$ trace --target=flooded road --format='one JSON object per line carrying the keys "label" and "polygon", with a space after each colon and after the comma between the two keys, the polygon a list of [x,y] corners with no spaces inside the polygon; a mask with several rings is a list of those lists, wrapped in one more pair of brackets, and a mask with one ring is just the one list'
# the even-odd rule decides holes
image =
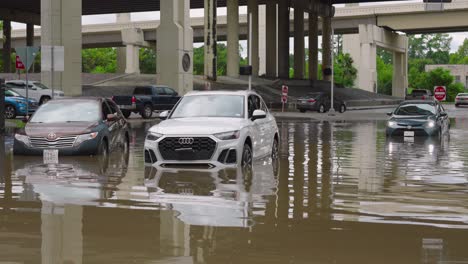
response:
{"label": "flooded road", "polygon": [[[146,132],[152,123],[132,122],[130,153],[113,153],[108,160],[93,158],[60,158],[59,165],[44,165],[41,158],[17,157],[2,153],[4,171],[0,178],[0,262],[31,263],[468,263],[468,151],[465,143],[468,136],[468,120],[460,117],[453,120],[450,137],[440,139],[388,140],[385,135],[385,121],[334,122],[302,120],[278,120],[281,136],[280,160],[274,161],[269,159],[257,161],[251,171],[231,170],[158,170],[144,166],[143,145]],[[11,142],[11,134],[5,138],[7,149]]]}

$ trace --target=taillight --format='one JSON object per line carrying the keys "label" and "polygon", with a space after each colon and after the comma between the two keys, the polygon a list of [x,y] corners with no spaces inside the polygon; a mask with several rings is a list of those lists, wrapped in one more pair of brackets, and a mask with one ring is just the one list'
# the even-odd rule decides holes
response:
{"label": "taillight", "polygon": [[113,95],[111,98],[111,100],[115,102],[114,97]]}
{"label": "taillight", "polygon": [[426,98],[423,94],[422,99],[423,100],[427,99]]}
{"label": "taillight", "polygon": [[310,99],[306,102],[313,103],[317,101],[314,99]]}
{"label": "taillight", "polygon": [[134,95],[131,100],[132,104],[136,103],[136,98]]}

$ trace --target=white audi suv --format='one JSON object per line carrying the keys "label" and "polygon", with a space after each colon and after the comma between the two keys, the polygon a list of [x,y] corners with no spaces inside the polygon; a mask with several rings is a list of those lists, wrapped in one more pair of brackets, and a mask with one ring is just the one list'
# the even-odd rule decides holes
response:
{"label": "white audi suv", "polygon": [[276,121],[269,111],[264,101],[257,93],[250,91],[206,91],[188,93],[179,101],[171,112],[164,112],[159,115],[165,120],[149,129],[145,142],[145,163],[160,167],[166,167],[184,165],[200,165],[212,167],[220,167],[251,166],[254,159],[270,156],[276,158],[278,153],[279,136]]}

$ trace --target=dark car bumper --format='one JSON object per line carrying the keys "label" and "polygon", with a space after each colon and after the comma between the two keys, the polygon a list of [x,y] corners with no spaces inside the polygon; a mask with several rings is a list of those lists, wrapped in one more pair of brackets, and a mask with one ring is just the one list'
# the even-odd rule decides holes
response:
{"label": "dark car bumper", "polygon": [[302,110],[317,111],[318,109],[318,104],[314,103],[315,104],[299,103],[298,103],[296,107],[298,110]]}
{"label": "dark car bumper", "polygon": [[437,126],[433,127],[435,128],[417,127],[413,128],[397,127],[389,127],[387,126],[386,132],[387,136],[392,136],[401,137],[405,136],[405,132],[414,132],[414,136],[416,137],[421,136],[437,136],[439,133],[439,127]]}
{"label": "dark car bumper", "polygon": [[[89,140],[82,143],[80,145],[67,148],[58,148],[60,156],[83,156],[96,155],[98,152],[100,140],[99,137],[95,139]],[[43,148],[37,148],[28,146],[22,142],[15,139],[14,142],[13,151],[15,155],[32,156],[42,156],[45,149]],[[54,149],[53,147],[48,149]]]}

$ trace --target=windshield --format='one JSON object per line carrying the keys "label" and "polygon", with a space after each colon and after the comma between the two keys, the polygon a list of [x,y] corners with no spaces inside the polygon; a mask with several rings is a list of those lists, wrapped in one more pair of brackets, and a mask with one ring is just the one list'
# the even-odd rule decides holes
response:
{"label": "windshield", "polygon": [[436,109],[434,105],[432,104],[405,104],[401,106],[395,111],[395,115],[404,115],[408,116],[423,115],[432,115],[436,113]]}
{"label": "windshield", "polygon": [[34,84],[35,86],[40,88],[43,89],[50,89],[48,87],[43,84],[39,82],[34,82]]}
{"label": "windshield", "polygon": [[198,95],[196,96],[190,96],[184,97],[172,113],[171,118],[205,117],[219,117],[242,118],[244,117],[244,96],[232,95]]}
{"label": "windshield", "polygon": [[21,95],[14,91],[10,90],[5,90],[5,96],[10,97],[22,97]]}
{"label": "windshield", "polygon": [[100,107],[97,101],[52,101],[45,104],[40,107],[33,116],[30,122],[33,123],[55,123],[78,122],[90,122],[99,121],[101,118],[101,114]]}

